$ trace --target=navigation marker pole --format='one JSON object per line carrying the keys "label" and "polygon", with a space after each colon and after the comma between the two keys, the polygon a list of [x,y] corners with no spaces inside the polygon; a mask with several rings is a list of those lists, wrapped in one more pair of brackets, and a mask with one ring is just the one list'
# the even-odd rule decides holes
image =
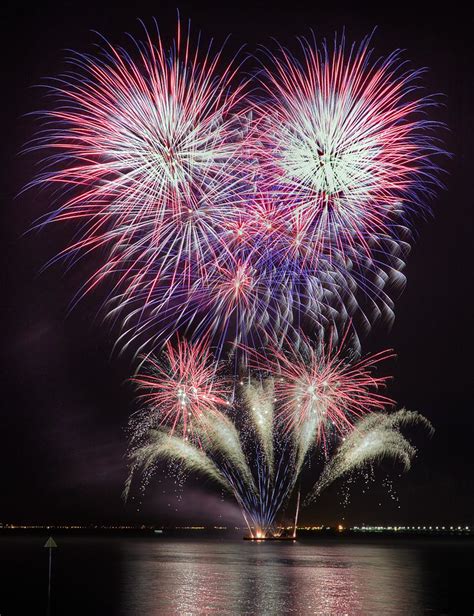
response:
{"label": "navigation marker pole", "polygon": [[49,557],[48,580],[48,593],[47,612],[47,616],[50,616],[51,612],[51,584],[52,562],[52,549],[57,547],[57,545],[53,538],[50,536],[43,548],[49,548]]}

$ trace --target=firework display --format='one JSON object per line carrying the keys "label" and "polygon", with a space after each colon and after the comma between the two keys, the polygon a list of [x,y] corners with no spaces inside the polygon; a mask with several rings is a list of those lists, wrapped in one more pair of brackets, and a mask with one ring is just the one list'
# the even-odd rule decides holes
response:
{"label": "firework display", "polygon": [[403,283],[402,271],[407,248],[409,214],[421,210],[437,182],[435,156],[439,150],[423,112],[433,101],[415,94],[420,71],[409,72],[396,53],[384,60],[372,61],[368,39],[357,49],[336,43],[334,50],[303,42],[304,63],[282,50],[259,75],[261,96],[252,93],[249,84],[238,77],[238,63],[224,64],[217,50],[195,48],[179,27],[175,44],[167,51],[158,36],[147,35],[146,43],[137,43],[135,54],[109,45],[97,56],[73,56],[71,71],[48,86],[58,106],[41,114],[45,126],[29,148],[48,151],[45,170],[33,184],[62,186],[56,208],[39,223],[71,221],[80,227],[79,236],[60,254],[75,259],[94,251],[99,265],[80,293],[86,293],[108,278],[110,284],[108,309],[123,319],[122,343],[158,349],[179,326],[195,338],[210,335],[219,348],[243,342],[255,347],[280,340],[280,331],[297,333],[302,322],[317,337],[352,320],[356,332],[365,331],[379,316],[393,317],[392,296]]}
{"label": "firework display", "polygon": [[385,456],[400,460],[407,469],[416,451],[401,432],[402,426],[427,420],[409,411],[385,412],[394,403],[379,391],[388,379],[373,372],[391,352],[362,356],[362,341],[375,322],[392,323],[395,298],[405,283],[403,271],[410,248],[412,222],[425,211],[439,184],[438,159],[443,152],[435,136],[436,123],[426,117],[435,100],[420,93],[421,70],[410,70],[397,51],[385,58],[375,58],[368,37],[357,47],[337,38],[332,46],[302,38],[299,57],[282,48],[261,54],[259,71],[242,70],[238,58],[226,63],[222,51],[198,43],[178,25],[175,41],[167,48],[156,31],[130,49],[105,44],[97,55],[73,55],[69,71],[47,87],[56,104],[39,115],[44,125],[27,150],[47,152],[44,168],[31,186],[55,186],[55,206],[37,224],[70,223],[75,239],[55,258],[76,261],[91,253],[95,269],[78,294],[79,298],[101,285],[107,289],[105,311],[122,324],[117,343],[142,356],[143,371],[134,377],[143,407],[131,419],[131,472],[126,491],[139,468],[150,473],[160,459],[207,476],[236,497],[252,536],[270,534],[308,459],[324,457],[324,470],[305,502],[313,500],[331,482]]}
{"label": "firework display", "polygon": [[[249,381],[240,385],[236,401],[229,413],[204,408],[193,420],[193,426],[184,439],[175,434],[175,418],[171,419],[162,405],[146,407],[132,419],[132,447],[130,453],[131,469],[126,488],[128,494],[134,473],[143,471],[148,478],[160,462],[178,463],[182,469],[206,476],[232,494],[241,508],[251,538],[266,538],[277,532],[276,517],[294,489],[307,458],[318,451],[319,436],[323,428],[332,423],[327,412],[329,405],[324,397],[314,399],[312,413],[299,423],[292,423],[289,427],[285,422],[289,404],[293,405],[293,414],[300,414],[298,398],[282,401],[275,392],[280,376],[260,381]],[[431,424],[422,416],[417,413],[402,410],[389,414],[370,412],[354,421],[349,409],[338,439],[332,434],[331,443],[325,443],[331,452],[318,480],[305,500],[309,504],[334,480],[383,458],[398,459],[408,471],[416,450],[402,434],[401,428],[409,424],[421,423],[431,430]],[[377,382],[361,384],[360,380],[366,376],[367,368],[354,366],[351,371],[351,380],[364,392],[366,409],[380,405],[380,397],[371,390]],[[153,385],[159,393],[166,391],[170,397],[179,400],[182,392],[171,374]],[[339,376],[345,382],[340,388],[352,391],[346,368],[339,367]],[[336,377],[338,368],[333,366],[332,373]],[[155,418],[155,425],[150,424],[150,416]],[[175,388],[174,393],[169,390],[170,386]]]}

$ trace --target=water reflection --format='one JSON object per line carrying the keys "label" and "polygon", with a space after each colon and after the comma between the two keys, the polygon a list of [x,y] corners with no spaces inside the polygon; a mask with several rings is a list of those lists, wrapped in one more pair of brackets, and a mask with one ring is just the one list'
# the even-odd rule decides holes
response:
{"label": "water reflection", "polygon": [[423,613],[420,568],[416,551],[387,545],[366,545],[343,543],[321,543],[257,544],[233,541],[157,541],[130,541],[123,545],[123,576],[121,606],[123,616],[147,616],[227,614],[270,615],[303,614],[364,616],[369,615],[414,614]]}

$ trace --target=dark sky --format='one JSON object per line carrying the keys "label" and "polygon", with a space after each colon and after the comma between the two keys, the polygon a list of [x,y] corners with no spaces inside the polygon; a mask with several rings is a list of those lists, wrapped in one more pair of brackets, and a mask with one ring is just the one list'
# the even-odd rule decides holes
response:
{"label": "dark sky", "polygon": [[[139,16],[149,25],[155,15],[164,33],[172,33],[175,26],[175,5],[137,0],[124,7],[97,2],[35,3],[28,7],[8,2],[2,6],[2,155],[2,302],[2,415],[0,440],[0,522],[45,520],[214,521],[217,511],[224,521],[239,520],[237,511],[201,481],[191,480],[180,503],[169,482],[155,483],[145,495],[140,513],[135,504],[123,505],[120,496],[126,473],[124,428],[133,405],[133,393],[126,381],[132,371],[131,356],[118,357],[112,350],[114,335],[95,315],[101,297],[96,294],[68,315],[68,304],[84,277],[86,266],[67,272],[60,264],[41,274],[39,268],[69,240],[69,229],[59,227],[24,236],[34,219],[48,208],[48,195],[29,192],[15,199],[15,195],[35,172],[33,158],[17,156],[22,144],[31,136],[35,123],[23,115],[46,104],[39,90],[30,87],[63,70],[64,49],[90,50],[97,39],[92,30],[100,31],[113,42],[124,42],[123,31],[140,35]],[[420,453],[411,472],[401,478],[390,464],[377,472],[377,485],[363,495],[361,483],[352,488],[350,504],[343,508],[340,486],[332,487],[317,504],[303,513],[303,520],[332,523],[345,517],[346,522],[416,523],[473,522],[473,495],[472,306],[474,135],[473,20],[460,10],[418,10],[415,4],[379,3],[379,9],[345,9],[340,3],[294,2],[279,10],[274,3],[181,3],[179,9],[206,37],[215,36],[219,43],[231,32],[230,52],[245,43],[250,52],[273,36],[292,47],[295,35],[306,34],[311,26],[320,36],[329,36],[345,27],[349,39],[358,39],[378,27],[372,43],[381,55],[401,46],[415,66],[429,66],[425,81],[429,91],[445,93],[444,104],[434,115],[450,127],[444,138],[453,158],[445,163],[447,189],[433,202],[434,218],[418,222],[418,238],[408,261],[406,290],[396,304],[397,316],[393,330],[378,329],[365,342],[365,352],[393,346],[399,358],[390,365],[395,378],[389,392],[402,405],[425,414],[437,428],[432,440],[417,432]],[[393,478],[399,501],[393,501],[380,485],[387,473]]]}

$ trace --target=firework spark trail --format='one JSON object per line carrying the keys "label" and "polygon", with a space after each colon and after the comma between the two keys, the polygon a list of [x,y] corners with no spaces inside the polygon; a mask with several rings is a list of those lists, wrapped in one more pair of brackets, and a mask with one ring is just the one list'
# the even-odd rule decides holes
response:
{"label": "firework spark trail", "polygon": [[274,436],[273,432],[274,422],[274,384],[273,379],[267,379],[267,381],[254,383],[250,382],[242,388],[244,402],[252,419],[252,423],[260,441],[268,465],[273,475],[274,457],[274,449],[273,444]]}
{"label": "firework spark trail", "polygon": [[338,478],[367,465],[387,457],[401,462],[406,470],[410,468],[412,460],[417,451],[399,430],[403,427],[412,424],[421,424],[431,432],[433,428],[430,422],[424,417],[418,413],[402,409],[392,414],[372,413],[361,419],[344,439],[325,467],[319,479],[305,501],[306,505],[313,500],[329,485]]}
{"label": "firework spark trail", "polygon": [[140,469],[148,470],[153,468],[156,463],[161,460],[181,463],[188,472],[198,472],[214,480],[227,490],[233,491],[225,476],[204,451],[186,440],[164,431],[153,430],[148,432],[146,443],[134,449],[130,457],[130,472],[124,493],[127,498],[134,473]]}
{"label": "firework spark trail", "polygon": [[[274,475],[265,458],[258,455],[243,454],[241,442],[233,442],[235,434],[239,440],[237,429],[228,418],[213,415],[214,426],[210,429],[205,415],[201,415],[197,423],[205,422],[201,431],[197,428],[189,439],[173,435],[165,426],[160,431],[152,430],[141,434],[130,454],[130,472],[125,491],[125,497],[129,492],[133,476],[140,471],[147,473],[153,470],[159,461],[181,463],[183,470],[199,473],[215,481],[233,495],[242,509],[245,520],[250,520],[254,528],[265,534],[272,529],[277,515],[294,484],[294,479],[286,464],[284,457],[280,457]],[[256,483],[248,461],[253,459],[254,464]],[[252,414],[248,413],[247,418],[254,429]],[[244,433],[240,433],[240,441],[245,440]]]}
{"label": "firework spark trail", "polygon": [[[183,470],[199,472],[216,481],[234,496],[243,511],[246,521],[250,520],[253,527],[267,533],[274,523],[277,514],[293,487],[293,478],[284,456],[279,457],[276,467],[274,467],[274,438],[278,443],[278,436],[275,431],[273,405],[273,386],[271,382],[259,383],[250,381],[239,389],[242,393],[243,417],[239,411],[234,422],[216,408],[193,414],[192,419],[186,419],[181,408],[177,408],[172,400],[169,407],[175,412],[162,412],[161,394],[182,387],[182,380],[178,379],[178,385],[167,360],[168,371],[162,371],[158,377],[166,381],[165,385],[160,384],[157,376],[153,383],[153,390],[149,392],[150,381],[140,384],[148,390],[145,402],[148,406],[136,415],[131,424],[132,431],[131,466],[126,488],[128,494],[133,475],[141,470],[148,475],[160,460],[182,463]],[[198,353],[189,353],[192,363],[192,374],[201,374],[208,366],[206,355],[201,347]],[[251,434],[260,434],[260,447],[256,447]],[[181,429],[185,421],[192,422],[192,429]],[[257,406],[269,412],[263,415],[255,410]],[[159,430],[153,429],[155,424],[159,425]],[[265,417],[265,426],[260,422]]]}
{"label": "firework spark trail", "polygon": [[243,450],[238,431],[230,419],[222,413],[218,412],[201,413],[195,427],[195,433],[199,440],[204,450],[208,449],[220,454],[224,458],[223,463],[228,464],[236,469],[242,477],[243,481],[250,489],[250,491],[256,492],[254,480]]}
{"label": "firework spark trail", "polygon": [[296,452],[296,456],[295,467],[297,476],[300,473],[306,460],[307,455],[313,448],[317,442],[319,419],[318,414],[314,413],[308,417],[300,424],[299,429],[294,431],[294,437]]}
{"label": "firework spark trail", "polygon": [[401,272],[408,247],[408,243],[383,237],[372,258],[354,253],[351,260],[319,259],[317,270],[309,272],[290,262],[273,261],[269,253],[264,260],[263,250],[254,242],[218,266],[210,267],[207,281],[197,280],[189,290],[185,284],[177,285],[170,292],[164,280],[151,293],[145,288],[129,297],[120,296],[114,300],[117,305],[109,314],[128,312],[118,345],[140,344],[145,349],[155,349],[179,328],[184,328],[191,339],[198,340],[203,336],[212,338],[220,356],[227,342],[233,342],[232,350],[241,343],[254,348],[280,344],[287,337],[292,336],[295,344],[301,344],[298,324],[304,321],[310,324],[315,337],[323,340],[329,327],[333,330],[335,339],[349,323],[353,324],[354,346],[360,350],[358,334],[366,333],[375,321],[382,319],[390,323],[394,319],[393,302],[389,297],[403,288],[405,279]]}

